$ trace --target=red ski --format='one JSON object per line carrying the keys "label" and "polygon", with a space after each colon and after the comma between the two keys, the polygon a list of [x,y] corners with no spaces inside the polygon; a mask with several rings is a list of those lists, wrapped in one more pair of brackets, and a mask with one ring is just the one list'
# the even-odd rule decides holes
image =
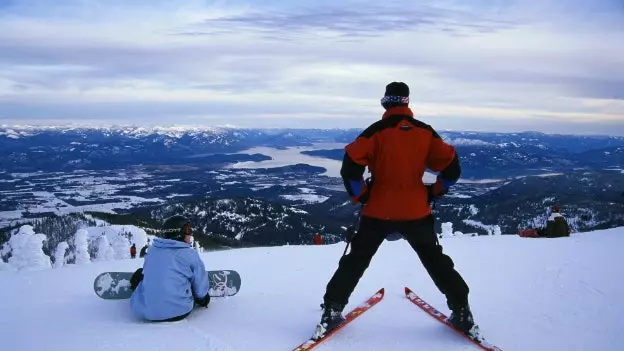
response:
{"label": "red ski", "polygon": [[314,348],[329,338],[343,328],[348,324],[361,315],[383,299],[385,290],[382,288],[364,302],[351,311],[345,315],[345,321],[339,326],[329,332],[324,336],[317,340],[310,339],[295,348],[293,351],[305,351],[310,350]]}
{"label": "red ski", "polygon": [[462,332],[456,329],[447,321],[448,317],[427,303],[422,299],[415,294],[412,290],[405,286],[405,294],[408,299],[423,310],[433,317],[470,341],[484,350],[489,351],[503,351],[500,348],[490,343],[483,338],[480,334],[477,328],[476,334],[469,335]]}

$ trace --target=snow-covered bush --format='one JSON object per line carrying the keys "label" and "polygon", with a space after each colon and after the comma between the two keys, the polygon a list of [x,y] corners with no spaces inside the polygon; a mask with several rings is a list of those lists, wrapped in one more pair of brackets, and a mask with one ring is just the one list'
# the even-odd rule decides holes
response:
{"label": "snow-covered bush", "polygon": [[76,232],[74,238],[74,244],[76,252],[75,253],[75,264],[86,264],[91,262],[91,259],[89,253],[88,237],[88,233],[85,229],[81,229]]}
{"label": "snow-covered bush", "polygon": [[472,203],[469,207],[470,214],[473,215],[473,216],[478,214],[479,213],[479,209],[473,204]]}
{"label": "snow-covered bush", "polygon": [[442,237],[452,237],[453,235],[453,224],[450,222],[445,222],[441,224],[442,230]]}
{"label": "snow-covered bush", "polygon": [[107,238],[106,235],[100,235],[97,240],[97,248],[95,256],[95,261],[105,261],[114,259],[114,251]]}
{"label": "snow-covered bush", "polygon": [[501,229],[499,225],[494,225],[492,231],[492,235],[501,235],[502,233],[501,234]]}
{"label": "snow-covered bush", "polygon": [[10,256],[11,248],[8,242],[4,243],[4,244],[0,250],[0,261],[4,261],[8,260],[8,256]]}
{"label": "snow-covered bush", "polygon": [[142,229],[138,228],[133,228],[135,229],[131,231],[131,237],[130,239],[132,243],[136,244],[136,248],[141,248],[149,243],[149,241],[147,233]]}
{"label": "snow-covered bush", "polygon": [[60,268],[64,266],[66,262],[66,252],[69,247],[68,243],[64,241],[58,244],[55,251],[54,256],[54,268]]}
{"label": "snow-covered bush", "polygon": [[125,259],[130,258],[130,249],[131,245],[129,239],[125,236],[120,234],[115,236],[114,237],[111,242],[112,249],[114,253],[114,259]]}
{"label": "snow-covered bush", "polygon": [[50,257],[43,252],[43,243],[46,239],[46,235],[35,233],[32,226],[28,225],[23,225],[17,232],[13,234],[9,240],[9,245],[11,249],[11,256],[9,259],[9,263],[16,269],[20,270],[27,269],[31,270],[51,268],[51,264]]}
{"label": "snow-covered bush", "polygon": [[200,246],[200,245],[198,241],[194,241],[193,246],[197,252],[203,252],[204,250],[204,248]]}

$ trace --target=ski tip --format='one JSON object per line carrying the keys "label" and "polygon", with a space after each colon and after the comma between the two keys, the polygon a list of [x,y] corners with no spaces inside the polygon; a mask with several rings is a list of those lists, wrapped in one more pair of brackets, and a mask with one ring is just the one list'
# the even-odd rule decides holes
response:
{"label": "ski tip", "polygon": [[379,294],[384,295],[385,293],[385,288],[381,288],[376,294]]}
{"label": "ski tip", "polygon": [[407,295],[413,292],[412,291],[410,288],[406,287],[403,289],[405,290],[405,294]]}

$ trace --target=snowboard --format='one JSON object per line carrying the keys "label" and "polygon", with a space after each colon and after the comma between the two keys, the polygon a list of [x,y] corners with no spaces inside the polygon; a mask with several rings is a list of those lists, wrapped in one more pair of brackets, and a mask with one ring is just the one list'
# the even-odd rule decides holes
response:
{"label": "snowboard", "polygon": [[[101,298],[111,300],[129,299],[133,292],[130,288],[130,282],[133,272],[103,272],[96,277],[93,284],[94,292]],[[226,297],[236,295],[240,289],[241,285],[241,278],[237,271],[231,270],[214,270],[206,272],[209,279],[209,295],[212,297]]]}

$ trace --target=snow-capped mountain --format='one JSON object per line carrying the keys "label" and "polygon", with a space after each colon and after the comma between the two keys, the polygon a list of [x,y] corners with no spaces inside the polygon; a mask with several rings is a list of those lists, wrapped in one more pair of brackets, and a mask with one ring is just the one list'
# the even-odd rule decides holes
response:
{"label": "snow-capped mountain", "polygon": [[[239,245],[280,245],[288,243],[306,243],[315,231],[325,232],[328,243],[340,239],[341,227],[353,221],[353,206],[349,204],[339,174],[344,145],[358,136],[359,130],[196,128],[156,128],[122,127],[116,128],[2,127],[0,139],[0,226],[9,228],[21,224],[31,224],[39,231],[38,220],[60,218],[83,226],[83,220],[65,216],[74,213],[97,213],[99,217],[111,215],[111,224],[125,224],[125,215],[153,222],[176,209],[194,218],[208,238],[221,238],[216,244]],[[624,166],[624,137],[561,136],[536,133],[498,133],[444,132],[440,135],[458,149],[463,170],[462,178],[451,194],[437,204],[438,225],[450,221],[459,231],[482,234],[492,230],[493,223],[499,223],[503,232],[517,232],[518,228],[541,225],[551,203],[560,205],[571,217],[573,230],[588,230],[623,225],[622,170]],[[63,229],[54,229],[53,241],[62,241]],[[0,244],[7,240],[7,230],[0,227]],[[286,151],[286,161],[278,160],[278,152]],[[333,175],[323,172],[334,166]],[[158,221],[144,227],[154,229]],[[225,208],[219,201],[230,203]]]}
{"label": "snow-capped mountain", "polygon": [[[5,170],[11,172],[51,171],[82,169],[111,169],[142,165],[195,164],[208,165],[218,163],[239,161],[241,156],[228,155],[261,145],[278,148],[310,145],[329,142],[344,145],[356,138],[360,130],[318,129],[242,129],[223,127],[110,127],[106,128],[5,126],[0,128],[0,163]],[[440,136],[458,148],[467,177],[485,177],[489,178],[513,174],[522,169],[538,172],[544,169],[567,169],[582,167],[616,167],[624,164],[623,148],[624,138],[620,137],[553,135],[534,133],[500,133],[444,132]],[[311,151],[311,155],[341,160],[343,152],[341,148]],[[214,154],[227,155],[216,161],[207,160],[200,156]]]}
{"label": "snow-capped mountain", "polygon": [[[123,168],[140,165],[193,164],[211,164],[204,155],[233,153],[257,146],[283,147],[305,145],[337,135],[341,135],[345,132],[319,131],[315,130],[299,133],[288,130],[237,129],[227,128],[149,128],[135,127],[103,128],[67,128],[57,127],[37,128],[33,127],[21,128],[5,128],[0,128],[0,163],[4,169],[10,172],[61,171],[80,169],[108,169]],[[240,156],[230,156],[215,161],[220,164],[226,161],[241,161]]]}

